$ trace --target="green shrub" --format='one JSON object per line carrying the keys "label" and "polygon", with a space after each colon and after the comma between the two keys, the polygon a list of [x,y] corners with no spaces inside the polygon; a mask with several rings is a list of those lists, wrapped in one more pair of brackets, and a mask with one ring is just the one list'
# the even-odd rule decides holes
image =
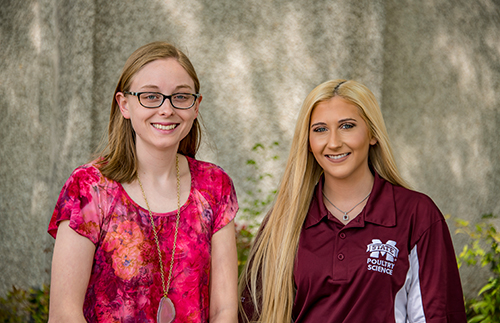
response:
{"label": "green shrub", "polygon": [[[236,226],[236,236],[238,255],[238,269],[240,274],[246,262],[254,236],[259,226],[263,216],[272,202],[276,193],[276,189],[271,189],[267,191],[263,191],[260,187],[263,182],[267,180],[273,180],[272,174],[260,170],[259,163],[270,161],[275,161],[279,159],[274,150],[279,146],[279,142],[273,142],[271,145],[265,146],[259,143],[255,144],[252,149],[253,159],[248,159],[246,165],[252,168],[253,175],[246,178],[253,188],[246,191],[247,197],[240,204],[240,210],[238,214]],[[272,183],[271,186],[276,187],[278,183]]]}
{"label": "green shrub", "polygon": [[457,219],[455,221],[458,228],[456,233],[466,234],[472,239],[464,246],[462,251],[457,258],[459,269],[464,263],[468,266],[476,266],[480,264],[481,267],[489,266],[491,275],[486,285],[483,286],[479,292],[477,299],[466,300],[466,310],[469,323],[500,323],[500,236],[495,227],[489,220],[497,218],[491,214],[487,214],[482,216],[483,221],[473,226],[468,221]]}
{"label": "green shrub", "polygon": [[44,285],[40,288],[32,288],[27,291],[13,286],[12,289],[7,294],[5,298],[0,298],[0,322],[5,323],[30,322],[37,323],[48,322],[49,296],[49,286]]}

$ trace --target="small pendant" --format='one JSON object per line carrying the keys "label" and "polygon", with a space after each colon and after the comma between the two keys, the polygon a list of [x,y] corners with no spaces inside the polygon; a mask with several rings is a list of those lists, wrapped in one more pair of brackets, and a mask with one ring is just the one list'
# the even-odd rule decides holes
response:
{"label": "small pendant", "polygon": [[176,314],[174,305],[171,300],[167,297],[162,297],[159,303],[159,305],[157,315],[157,323],[171,323],[174,319]]}
{"label": "small pendant", "polygon": [[344,221],[348,221],[349,220],[349,216],[345,213],[344,212],[343,219]]}

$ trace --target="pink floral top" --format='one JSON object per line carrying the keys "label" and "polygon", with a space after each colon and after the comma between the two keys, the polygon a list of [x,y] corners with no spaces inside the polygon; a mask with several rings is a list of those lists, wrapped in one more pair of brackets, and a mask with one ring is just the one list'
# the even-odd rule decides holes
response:
{"label": "pink floral top", "polygon": [[[93,266],[84,304],[84,314],[88,322],[155,322],[158,305],[163,293],[157,251],[148,211],[134,202],[119,183],[105,178],[93,164],[87,164],[77,168],[66,182],[59,197],[47,232],[56,237],[58,224],[64,220],[70,220],[70,227],[93,242],[96,248]],[[171,284],[168,296],[175,305],[177,314],[174,322],[207,322],[209,313],[209,288],[211,241],[212,235],[227,224],[234,218],[238,208],[234,187],[228,175],[216,165],[188,158],[191,175],[191,190],[188,200],[181,208],[179,229]],[[177,210],[167,213],[153,213],[163,258],[166,285],[171,256]]]}

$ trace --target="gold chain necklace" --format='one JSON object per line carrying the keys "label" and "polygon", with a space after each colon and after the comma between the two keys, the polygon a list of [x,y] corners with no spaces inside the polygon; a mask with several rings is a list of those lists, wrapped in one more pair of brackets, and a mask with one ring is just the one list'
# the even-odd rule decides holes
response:
{"label": "gold chain necklace", "polygon": [[180,215],[180,175],[178,157],[176,154],[176,167],[177,189],[177,210],[176,225],[173,245],[167,286],[165,289],[165,283],[163,265],[159,241],[153,219],[152,212],[149,206],[142,184],[138,175],[137,178],[148,210],[156,244],[159,260],[163,292],[163,296],[160,300],[157,315],[157,323],[169,323],[174,320],[176,313],[174,303],[167,297],[170,286],[173,268],[174,259],[176,248],[176,243],[177,239]]}

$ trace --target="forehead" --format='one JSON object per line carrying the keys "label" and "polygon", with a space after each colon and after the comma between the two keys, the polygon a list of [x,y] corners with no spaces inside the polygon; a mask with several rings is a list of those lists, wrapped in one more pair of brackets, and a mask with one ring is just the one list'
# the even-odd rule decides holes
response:
{"label": "forehead", "polygon": [[160,59],[145,64],[133,77],[131,83],[131,87],[155,87],[166,90],[181,86],[187,86],[194,90],[194,81],[187,72],[176,59],[172,58]]}
{"label": "forehead", "polygon": [[361,118],[358,107],[354,104],[347,100],[339,96],[336,96],[328,100],[320,102],[316,106],[312,111],[311,116],[311,123],[315,119],[332,119],[355,118]]}

